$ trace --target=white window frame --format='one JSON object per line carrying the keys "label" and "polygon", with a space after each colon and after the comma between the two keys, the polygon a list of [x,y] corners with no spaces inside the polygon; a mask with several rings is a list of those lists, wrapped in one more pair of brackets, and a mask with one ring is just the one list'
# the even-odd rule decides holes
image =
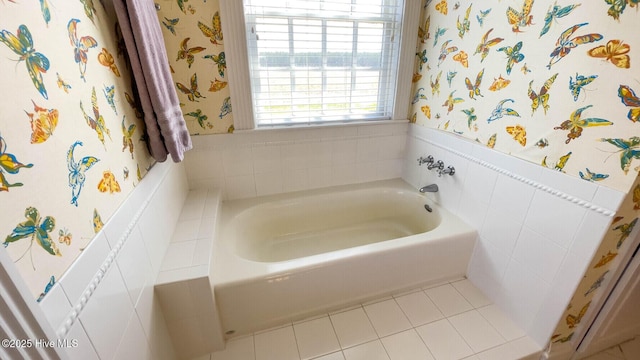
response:
{"label": "white window frame", "polygon": [[[235,130],[249,130],[256,129],[256,125],[253,112],[248,53],[246,39],[243,3],[241,0],[219,0],[222,29],[224,36],[225,55],[227,60],[227,74],[233,112],[234,126]],[[404,0],[404,4],[398,66],[398,72],[395,85],[395,92],[394,107],[391,121],[398,120],[407,120],[409,116],[410,99],[419,19],[421,11],[421,1],[415,0]],[[301,127],[314,126],[314,123],[300,123],[289,126]]]}

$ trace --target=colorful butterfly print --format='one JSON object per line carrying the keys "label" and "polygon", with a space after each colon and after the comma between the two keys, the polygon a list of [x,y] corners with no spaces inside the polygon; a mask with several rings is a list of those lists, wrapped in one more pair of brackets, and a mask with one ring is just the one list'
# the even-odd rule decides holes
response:
{"label": "colorful butterfly print", "polygon": [[481,28],[483,26],[484,22],[484,20],[489,13],[490,13],[492,9],[490,7],[489,9],[482,11],[484,10],[480,10],[480,12],[477,16],[476,14],[476,18]]}
{"label": "colorful butterfly print", "polygon": [[229,82],[225,82],[215,79],[212,81],[208,90],[210,92],[215,92],[219,91],[224,88],[227,87],[228,83]]}
{"label": "colorful butterfly print", "polygon": [[113,72],[115,76],[120,77],[120,73],[118,68],[112,55],[106,48],[102,48],[102,52],[98,54],[98,59],[99,63],[106,67],[107,67]]}
{"label": "colorful butterfly print", "polygon": [[128,168],[128,167],[125,166],[123,169],[123,179],[126,181],[129,177],[130,172]]}
{"label": "colorful butterfly print", "polygon": [[418,89],[414,95],[413,99],[411,103],[414,104],[418,102],[420,100],[427,100],[427,96],[421,92],[425,90],[422,86],[421,88],[418,88]]}
{"label": "colorful butterfly print", "polygon": [[493,27],[492,29],[488,30],[483,36],[480,43],[477,47],[475,52],[474,55],[480,53],[481,55],[481,62],[485,59],[489,52],[491,46],[494,46],[504,40],[503,38],[499,38],[497,37],[490,40],[488,40],[488,38],[489,34],[493,31]]}
{"label": "colorful butterfly print", "polygon": [[198,109],[194,112],[186,113],[185,115],[194,117],[198,123],[201,128],[206,129],[212,129],[213,125],[206,120],[208,120],[208,116],[202,113],[201,109]]}
{"label": "colorful butterfly print", "polygon": [[453,90],[449,95],[447,99],[443,104],[442,106],[446,106],[448,110],[447,114],[448,114],[454,109],[454,105],[465,101],[461,98],[454,98],[453,95],[454,94],[456,90]]}
{"label": "colorful butterfly print", "polygon": [[558,5],[555,1],[554,4],[550,6],[545,16],[544,21],[545,23],[539,35],[540,38],[547,33],[550,29],[553,21],[560,18],[564,17],[568,15],[577,7],[582,4],[576,4],[563,7]]}
{"label": "colorful butterfly print", "polygon": [[546,138],[542,138],[537,141],[535,145],[539,148],[541,148],[541,149],[546,147],[549,146],[549,143],[547,139]]}
{"label": "colorful butterfly print", "polygon": [[607,174],[602,174],[591,172],[587,167],[584,174],[582,171],[579,171],[579,176],[584,180],[590,181],[591,182],[600,181],[605,179],[609,177],[609,175]]}
{"label": "colorful butterfly print", "polygon": [[595,264],[594,268],[598,268],[603,266],[605,265],[614,259],[618,254],[619,253],[612,253],[611,251],[607,251],[609,252],[605,255],[602,255],[600,260]]}
{"label": "colorful butterfly print", "polygon": [[193,63],[195,58],[193,54],[199,53],[207,49],[206,48],[197,46],[189,48],[187,44],[190,39],[188,36],[187,38],[183,39],[180,45],[180,50],[178,50],[176,61],[178,61],[182,59],[186,59],[189,69]]}
{"label": "colorful butterfly print", "polygon": [[18,173],[21,168],[31,168],[34,164],[24,164],[20,163],[14,155],[10,153],[7,153],[7,145],[3,137],[0,135],[0,191],[9,191],[9,187],[18,187],[24,185],[21,183],[15,183],[11,184],[6,180],[5,173],[13,175]]}
{"label": "colorful butterfly print", "polygon": [[97,209],[94,208],[92,224],[93,224],[94,233],[96,234],[100,232],[104,225],[100,215],[97,210]]}
{"label": "colorful butterfly print", "polygon": [[55,284],[55,277],[53,276],[51,276],[49,281],[45,287],[44,291],[39,295],[36,301],[40,303]]}
{"label": "colorful butterfly print", "polygon": [[231,134],[233,133],[235,129],[234,130],[234,125],[232,124],[230,125],[229,126],[227,130],[227,133]]}
{"label": "colorful butterfly print", "polygon": [[18,62],[24,61],[33,84],[42,96],[48,100],[48,95],[43,80],[42,73],[46,73],[50,65],[48,58],[42,54],[35,51],[31,34],[26,25],[20,25],[15,35],[6,30],[0,31],[0,41],[10,48],[10,50],[19,55]]}
{"label": "colorful butterfly print", "polygon": [[60,229],[58,232],[58,242],[62,244],[63,243],[67,245],[70,245],[72,241],[72,234],[70,233],[69,232],[67,228],[63,228],[65,229]]}
{"label": "colorful butterfly print", "polygon": [[510,7],[507,9],[506,13],[509,24],[512,25],[512,32],[521,32],[520,28],[527,26],[532,24],[532,20],[533,16],[530,15],[532,6],[534,1],[532,0],[524,0],[524,2],[521,13]]}
{"label": "colorful butterfly print", "polygon": [[431,119],[431,110],[429,106],[427,105],[425,105],[421,107],[421,110],[428,119]]}
{"label": "colorful butterfly print", "polygon": [[465,109],[461,110],[467,117],[468,128],[471,129],[472,129],[472,124],[477,120],[477,116],[475,114],[475,110],[472,106],[470,109]]}
{"label": "colorful butterfly print", "polygon": [[583,317],[586,313],[591,303],[591,301],[590,301],[581,308],[580,312],[576,315],[574,315],[570,314],[566,316],[566,323],[569,329],[572,329],[579,324]]}
{"label": "colorful butterfly print", "polygon": [[618,95],[620,98],[622,103],[627,106],[633,108],[627,113],[627,118],[632,121],[636,122],[640,120],[640,99],[630,87],[626,85],[620,85],[618,91]]}
{"label": "colorful butterfly print", "polygon": [[77,145],[83,146],[82,141],[77,141],[69,148],[67,155],[67,162],[69,173],[69,185],[72,189],[72,197],[71,204],[78,206],[78,198],[84,185],[86,178],[85,173],[93,167],[100,160],[92,156],[85,156],[80,161],[76,162],[74,158],[74,152]]}
{"label": "colorful butterfly print", "polygon": [[176,35],[175,29],[175,25],[177,25],[180,19],[180,18],[169,19],[166,17],[164,17],[165,21],[162,21],[162,23],[165,27],[168,30],[174,35]]}
{"label": "colorful butterfly print", "polygon": [[98,190],[103,193],[108,192],[112,194],[115,192],[120,192],[121,188],[114,175],[110,170],[103,171],[103,177],[99,182],[97,186]]}
{"label": "colorful butterfly print", "polygon": [[86,15],[92,22],[93,24],[94,20],[94,15],[96,11],[93,1],[94,0],[80,0],[84,7],[84,11]]}
{"label": "colorful butterfly print", "polygon": [[33,113],[25,112],[30,119],[30,123],[32,131],[31,140],[32,144],[45,142],[52,134],[57,125],[59,113],[57,109],[48,109],[40,107],[32,100],[34,111]]}
{"label": "colorful butterfly print", "polygon": [[415,83],[419,81],[422,77],[423,76],[419,73],[414,73],[412,77],[412,83]]}
{"label": "colorful butterfly print", "polygon": [[550,55],[551,59],[546,68],[550,69],[552,65],[556,63],[569,54],[572,49],[580,45],[601,40],[603,36],[599,34],[595,33],[577,36],[570,39],[570,36],[582,26],[588,25],[588,23],[581,23],[568,28],[564,31],[562,33],[556,42],[556,47]]}
{"label": "colorful butterfly print", "polygon": [[461,39],[463,38],[466,33],[470,28],[470,24],[469,17],[472,5],[472,4],[467,8],[466,12],[465,17],[461,23],[459,15],[457,19],[457,24],[458,34]]}
{"label": "colorful butterfly print", "polygon": [[519,125],[514,125],[516,126],[508,126],[507,125],[506,130],[508,134],[512,135],[513,139],[517,141],[520,145],[524,147],[526,144],[526,130],[523,126]]}
{"label": "colorful butterfly print", "polygon": [[49,7],[48,0],[39,0],[40,2],[41,12],[44,20],[48,28],[48,25],[51,19],[51,15]]}
{"label": "colorful butterfly print", "polygon": [[442,44],[440,54],[438,60],[439,58],[438,66],[446,59],[447,55],[453,52],[458,51],[458,50],[457,46],[447,47],[451,40],[447,40]]}
{"label": "colorful butterfly print", "polygon": [[608,270],[598,278],[590,287],[584,295],[586,297],[591,293],[599,288],[602,284],[605,278],[605,277],[609,272],[609,270]]}
{"label": "colorful butterfly print", "polygon": [[607,12],[608,15],[613,17],[614,19],[619,20],[620,15],[623,13],[628,3],[631,8],[637,6],[640,2],[640,0],[604,0],[607,4],[611,5]]}
{"label": "colorful butterfly print", "polygon": [[[452,71],[448,71],[447,76],[447,81],[449,85],[450,88],[452,84],[452,81],[457,74],[457,72]],[[455,59],[455,56],[454,57]]]}
{"label": "colorful butterfly print", "polygon": [[190,88],[187,88],[184,84],[177,82],[176,83],[177,88],[183,93],[186,94],[188,99],[193,102],[198,102],[197,98],[207,98],[202,96],[198,90],[197,77],[197,73],[194,73],[190,80]]}
{"label": "colorful butterfly print", "polygon": [[204,36],[208,37],[212,44],[217,45],[223,40],[223,36],[221,26],[221,22],[218,10],[212,17],[212,27],[209,27],[203,23],[199,21],[198,24],[198,28],[200,29]]}
{"label": "colorful butterfly print", "polygon": [[522,48],[522,41],[516,43],[513,47],[509,46],[501,47],[496,51],[503,52],[507,55],[507,60],[506,71],[507,75],[510,75],[512,69],[514,64],[518,63],[524,59],[524,54],[521,54],[520,51]]}
{"label": "colorful butterfly print", "polygon": [[465,51],[461,50],[461,51],[453,56],[453,60],[461,63],[463,67],[468,68],[468,55]]}
{"label": "colorful butterfly print", "polygon": [[638,218],[633,219],[630,223],[618,225],[611,230],[617,231],[618,229],[620,232],[620,238],[617,243],[616,248],[616,249],[620,249],[620,248],[624,242],[629,236],[633,230],[633,229],[638,221]]}
{"label": "colorful butterfly print", "polygon": [[532,102],[531,106],[533,115],[538,108],[542,105],[545,115],[549,107],[548,103],[550,94],[549,96],[548,92],[551,86],[557,77],[559,73],[556,73],[546,80],[539,92],[537,94],[532,88],[533,80],[530,81],[528,91],[528,95]]}
{"label": "colorful butterfly print", "polygon": [[134,150],[133,135],[136,129],[136,125],[132,124],[127,127],[125,124],[125,117],[123,116],[121,125],[121,129],[123,136],[123,145],[122,152],[124,152],[128,146],[132,159],[134,158]]}
{"label": "colorful butterfly print", "polygon": [[416,57],[417,55],[418,61],[419,71],[421,72],[423,68],[423,65],[427,63],[428,62],[428,58],[426,56],[426,50],[424,50],[420,53],[415,53]]}
{"label": "colorful butterfly print", "polygon": [[577,101],[579,95],[582,88],[587,85],[594,81],[599,75],[583,76],[576,73],[575,82],[571,76],[570,77],[569,84],[569,88],[574,99],[574,101]]}
{"label": "colorful butterfly print", "polygon": [[81,78],[86,82],[85,75],[87,63],[88,58],[87,53],[89,49],[97,47],[98,43],[93,37],[89,36],[85,36],[78,38],[77,33],[77,24],[81,21],[73,18],[69,22],[67,27],[68,29],[68,33],[71,45],[74,47],[74,56],[75,62],[79,65],[79,69]]}
{"label": "colorful butterfly print", "polygon": [[633,209],[635,210],[639,210],[640,208],[640,184],[638,184],[634,189],[632,199],[634,203],[634,205]]}
{"label": "colorful butterfly print", "polygon": [[459,9],[460,5],[460,3],[458,0],[454,5],[453,11],[454,10],[455,10]]}
{"label": "colorful butterfly print", "polygon": [[436,46],[439,39],[439,37],[444,35],[448,29],[446,28],[442,28],[438,27],[435,33],[433,47],[435,47]]}
{"label": "colorful butterfly print", "polygon": [[631,167],[631,161],[634,159],[640,159],[640,137],[636,136],[632,136],[627,140],[621,139],[603,138],[599,141],[607,142],[611,144],[616,146],[619,150],[620,154],[620,168],[624,171],[625,175],[629,172],[629,168]]}
{"label": "colorful butterfly print", "polygon": [[223,79],[225,76],[225,72],[227,67],[226,63],[225,52],[222,52],[218,55],[206,55],[202,58],[209,59],[210,59],[216,63],[218,68],[218,73]]}
{"label": "colorful butterfly print", "polygon": [[[564,172],[564,168],[569,159],[572,154],[572,152],[568,152],[568,153],[560,157],[560,158],[553,167],[552,169],[555,170],[559,171]],[[546,161],[548,156],[545,156],[542,161],[541,165],[545,167],[550,168],[552,168],[547,165]]]}
{"label": "colorful butterfly print", "polygon": [[496,143],[497,137],[497,133],[492,134],[487,142],[486,146],[489,148],[494,148]]}
{"label": "colorful butterfly print", "polygon": [[139,105],[138,104],[134,99],[128,92],[124,92],[126,101],[128,102],[130,106],[134,109],[136,118],[141,119],[143,118],[143,115]]}
{"label": "colorful butterfly print", "polygon": [[430,16],[428,16],[425,22],[425,23],[424,27],[420,26],[419,25],[418,32],[418,38],[423,45],[430,37],[430,32],[429,34],[430,26]]}
{"label": "colorful butterfly print", "polygon": [[569,120],[566,120],[557,127],[554,127],[554,130],[569,130],[565,143],[568,144],[573,139],[580,137],[584,128],[588,127],[603,126],[613,125],[613,123],[607,120],[599,118],[591,118],[581,119],[581,113],[588,108],[592,107],[592,105],[588,105],[578,109],[571,113]]}
{"label": "colorful butterfly print", "polygon": [[71,85],[67,84],[61,77],[58,72],[57,74],[56,72],[57,78],[57,83],[58,87],[68,94],[70,89],[72,88]]}
{"label": "colorful butterfly print", "polygon": [[514,100],[512,99],[503,99],[505,100],[501,100],[492,112],[490,116],[487,120],[488,123],[500,119],[504,116],[506,115],[511,116],[515,116],[520,117],[520,116],[517,111],[514,110],[510,108],[504,108],[503,105],[507,102],[512,102],[513,104]]}
{"label": "colorful butterfly print", "polygon": [[448,5],[447,0],[442,0],[437,4],[435,5],[435,9],[444,15],[447,15],[448,11]]}
{"label": "colorful butterfly print", "polygon": [[33,259],[31,251],[34,241],[50,254],[56,256],[62,256],[55,243],[48,234],[55,228],[55,218],[47,215],[43,220],[35,207],[28,207],[25,211],[24,215],[27,220],[18,224],[13,230],[5,239],[3,243],[5,248],[10,244],[19,240],[27,238],[31,240],[27,249],[15,262],[21,260],[28,251],[30,253],[32,268],[35,270],[33,263]]}
{"label": "colorful butterfly print", "polygon": [[103,93],[108,103],[116,115],[117,115],[117,110],[114,99],[115,95],[115,85],[109,86],[105,85],[103,89]]}
{"label": "colorful butterfly print", "polygon": [[221,119],[225,116],[232,113],[232,105],[230,99],[230,97],[228,97],[224,99],[223,104],[220,109],[219,119],[220,118]]}
{"label": "colorful butterfly print", "polygon": [[436,77],[435,83],[433,80],[433,75],[430,76],[430,83],[432,95],[434,95],[437,93],[439,96],[440,94],[440,83],[439,83],[441,75],[442,75],[442,71],[440,71]]}
{"label": "colorful butterfly print", "polygon": [[105,133],[111,140],[110,134],[110,130],[106,127],[104,118],[99,111],[96,94],[95,87],[93,87],[91,100],[93,112],[95,118],[90,117],[85,111],[83,105],[82,101],[80,101],[80,107],[87,124],[95,131],[100,141],[106,149],[105,140]]}
{"label": "colorful butterfly print", "polygon": [[494,77],[494,82],[490,85],[489,90],[492,91],[498,91],[506,87],[510,84],[511,81],[507,79],[502,78],[501,74],[496,80]]}
{"label": "colorful butterfly print", "polygon": [[602,45],[589,50],[587,53],[590,57],[602,58],[609,61],[617,67],[626,69],[630,68],[630,58],[628,54],[630,50],[630,45],[624,43],[620,40],[609,40],[606,45]]}
{"label": "colorful butterfly print", "polygon": [[521,71],[526,75],[526,74],[531,72],[531,71],[528,67],[526,63],[521,67]]}
{"label": "colorful butterfly print", "polygon": [[465,81],[466,86],[469,91],[469,96],[471,99],[475,99],[475,96],[483,96],[480,92],[480,86],[484,72],[483,68],[477,75],[476,79],[474,84],[472,84],[470,79],[466,76]]}
{"label": "colorful butterfly print", "polygon": [[574,334],[574,331],[567,336],[562,338],[558,338],[562,335],[561,334],[557,334],[553,335],[552,340],[553,343],[563,343],[567,342],[571,340]]}

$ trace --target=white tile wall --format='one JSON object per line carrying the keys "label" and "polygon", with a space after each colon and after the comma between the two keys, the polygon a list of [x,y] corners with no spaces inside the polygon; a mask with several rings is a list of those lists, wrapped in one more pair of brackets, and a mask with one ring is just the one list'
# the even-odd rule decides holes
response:
{"label": "white tile wall", "polygon": [[[569,300],[621,201],[624,197],[623,193],[506,155],[446,132],[410,125],[408,133],[403,178],[417,188],[430,183],[439,184],[440,192],[431,195],[433,199],[478,229],[479,236],[468,270],[468,278],[541,346],[545,345]],[[417,157],[431,155],[456,169],[456,175],[438,177],[435,172],[417,165]],[[579,201],[589,206],[580,206]],[[604,210],[606,214],[593,209]]]}
{"label": "white tile wall", "polygon": [[224,199],[243,198],[316,188],[400,177],[402,173],[408,124],[404,122],[385,122],[372,124],[337,126],[309,129],[273,129],[193,137],[194,149],[185,154],[185,164],[191,189],[216,187],[222,190]]}
{"label": "white tile wall", "polygon": [[175,359],[173,347],[165,325],[165,320],[154,294],[154,284],[160,265],[179,215],[180,208],[187,194],[188,185],[183,165],[168,162],[156,164],[79,257],[40,304],[53,328],[57,330],[58,335],[70,340],[77,340],[79,347],[66,349],[71,359]]}

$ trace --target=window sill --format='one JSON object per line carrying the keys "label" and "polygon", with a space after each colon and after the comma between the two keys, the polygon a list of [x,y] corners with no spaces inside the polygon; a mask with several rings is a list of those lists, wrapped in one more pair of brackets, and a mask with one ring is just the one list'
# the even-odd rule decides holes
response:
{"label": "window sill", "polygon": [[234,130],[234,133],[253,133],[275,131],[285,131],[289,130],[294,131],[299,130],[320,129],[346,127],[357,127],[383,125],[394,125],[408,123],[409,119],[400,119],[398,120],[353,121],[329,123],[301,123],[289,125],[273,125],[257,127],[253,129]]}

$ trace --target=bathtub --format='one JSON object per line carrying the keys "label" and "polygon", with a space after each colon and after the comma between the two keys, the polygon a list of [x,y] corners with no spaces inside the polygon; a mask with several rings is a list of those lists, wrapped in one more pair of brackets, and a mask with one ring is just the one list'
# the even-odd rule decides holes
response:
{"label": "bathtub", "polygon": [[[476,235],[475,230],[430,200],[428,194],[421,194],[401,179],[395,179],[361,184],[224,202],[213,262],[211,267],[216,301],[224,333],[229,337],[248,333],[333,310],[379,297],[464,276],[472,253]],[[431,213],[425,209],[425,204],[432,208]]]}

